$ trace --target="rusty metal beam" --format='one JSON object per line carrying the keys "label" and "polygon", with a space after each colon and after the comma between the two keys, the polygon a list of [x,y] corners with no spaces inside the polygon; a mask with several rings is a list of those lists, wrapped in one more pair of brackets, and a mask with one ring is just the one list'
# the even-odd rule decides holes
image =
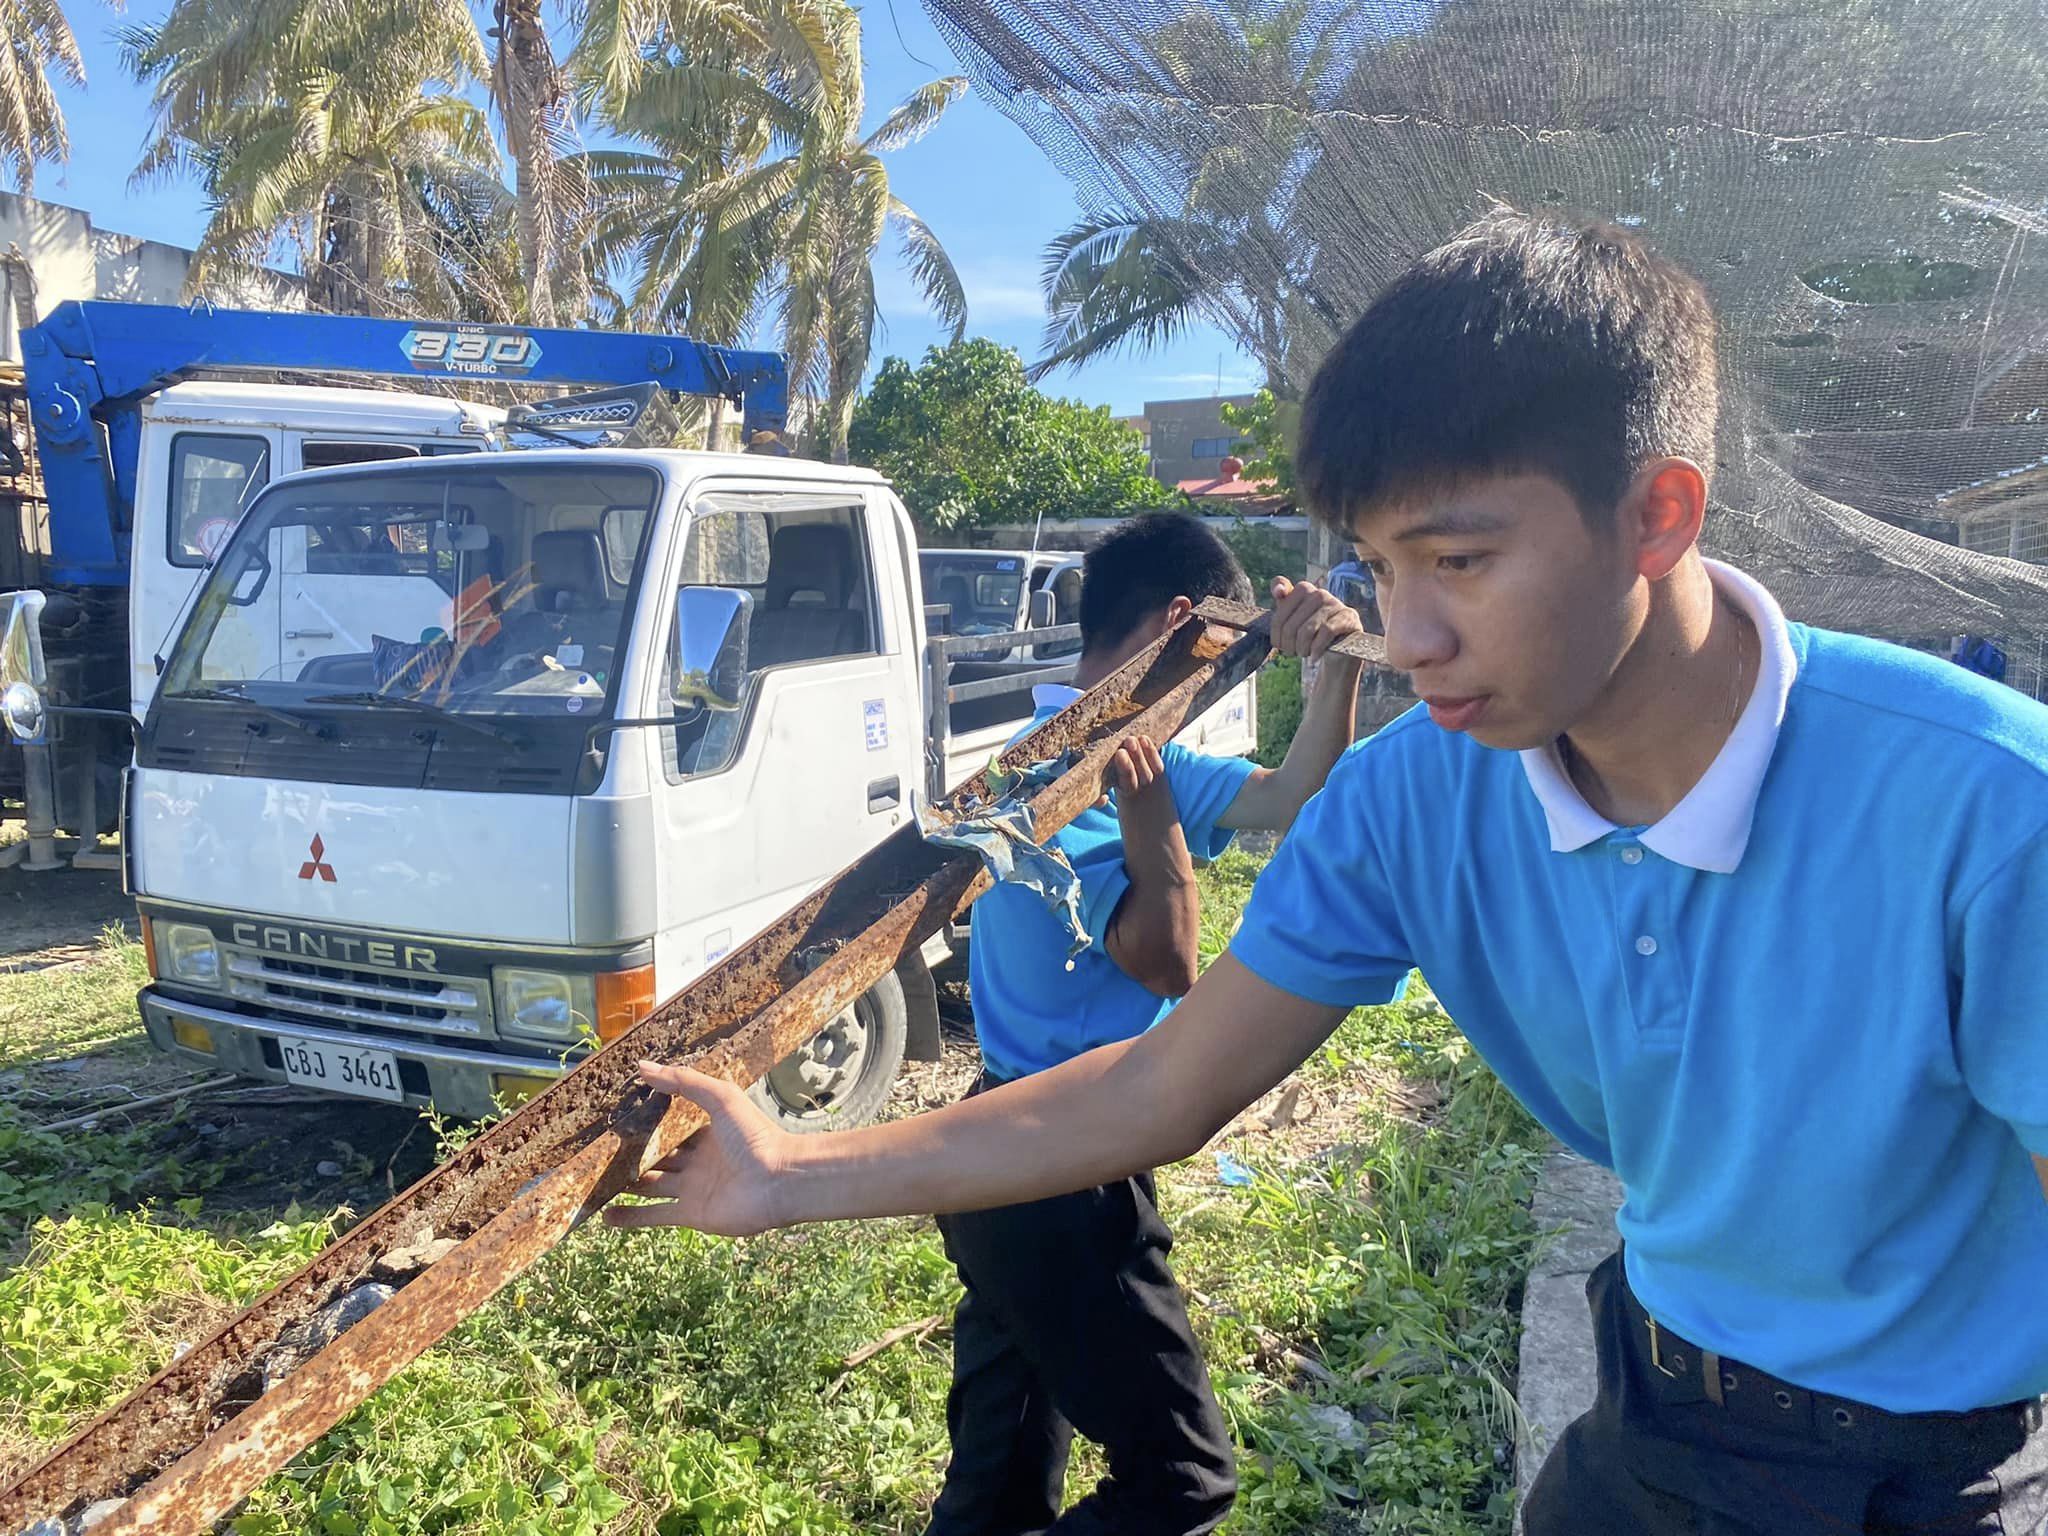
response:
{"label": "rusty metal beam", "polygon": [[[602,1051],[440,1167],[0,1491],[0,1533],[113,1496],[129,1500],[99,1532],[199,1533],[498,1291],[703,1123],[693,1106],[651,1095],[632,1078],[639,1058],[681,1060],[740,1084],[752,1082],[806,1041],[973,901],[989,883],[974,857],[928,846],[914,826],[901,830]],[[1109,754],[1136,731],[1165,740],[1256,669],[1268,653],[1263,623],[1252,610],[1204,604],[1202,618],[1185,623],[1002,755],[1003,770],[1059,758],[1065,771],[1028,797],[1039,837],[1048,837],[1095,801]],[[458,1245],[266,1392],[261,1390],[261,1360],[281,1336],[369,1277],[380,1259],[414,1242],[423,1226]],[[942,817],[963,815],[995,798],[984,772],[935,809]]]}

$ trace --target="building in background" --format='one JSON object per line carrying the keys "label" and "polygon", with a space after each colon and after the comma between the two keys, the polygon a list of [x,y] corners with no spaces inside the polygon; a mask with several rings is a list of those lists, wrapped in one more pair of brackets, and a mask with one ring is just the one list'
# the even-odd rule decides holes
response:
{"label": "building in background", "polygon": [[1242,406],[1252,403],[1251,394],[1148,402],[1141,417],[1124,419],[1146,436],[1153,476],[1171,487],[1188,480],[1216,481],[1220,476],[1220,464],[1243,440],[1242,434],[1224,424],[1220,409],[1226,404]]}
{"label": "building in background", "polygon": [[[187,302],[186,283],[195,255],[190,250],[96,227],[87,211],[0,191],[0,254],[17,249],[33,277],[35,313],[40,319],[65,300],[103,299],[172,304]],[[299,310],[305,309],[303,281],[296,275],[267,271],[224,273],[207,285],[206,300],[223,307]],[[0,361],[19,362],[18,307],[22,300],[18,265],[0,265]]]}
{"label": "building in background", "polygon": [[2048,466],[2037,463],[1944,493],[1937,502],[1941,509],[1954,517],[1958,544],[1974,552],[2048,565]]}
{"label": "building in background", "polygon": [[1173,487],[1204,515],[1272,518],[1290,515],[1296,510],[1270,481],[1245,479],[1242,459],[1234,456],[1225,459],[1214,477],[1198,476],[1176,482]]}

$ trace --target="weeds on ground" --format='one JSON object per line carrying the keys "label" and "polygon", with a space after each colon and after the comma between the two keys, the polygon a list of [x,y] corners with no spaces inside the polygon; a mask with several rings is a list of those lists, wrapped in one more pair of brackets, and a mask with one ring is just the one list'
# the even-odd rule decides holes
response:
{"label": "weeds on ground", "polygon": [[[929,1222],[893,1221],[798,1230],[732,1243],[681,1232],[580,1231],[258,1492],[231,1526],[244,1536],[603,1532],[821,1536],[920,1531],[943,1467],[949,1319],[958,1286]],[[1505,1536],[1516,1303],[1531,1241],[1525,1203],[1537,1160],[1532,1129],[1419,984],[1402,1004],[1355,1013],[1302,1073],[1353,1118],[1318,1156],[1291,1162],[1240,1147],[1256,1176],[1248,1188],[1221,1187],[1203,1161],[1164,1172],[1161,1199],[1181,1238],[1175,1254],[1241,1455],[1242,1494],[1229,1530],[1265,1536],[1358,1527],[1397,1536]],[[40,1209],[25,1260],[0,1276],[0,1477],[125,1391],[205,1326],[317,1250],[335,1226],[325,1212],[221,1219],[195,1199],[135,1211],[74,1203],[53,1148],[16,1178]],[[1204,870],[1206,958],[1226,944],[1260,863],[1236,853]],[[937,1320],[851,1368],[846,1359],[898,1329]],[[94,1140],[82,1160],[130,1157],[118,1143]],[[1100,1468],[1079,1456],[1075,1486]]]}
{"label": "weeds on ground", "polygon": [[[97,952],[84,961],[39,971],[0,972],[0,1158],[0,1262],[19,1253],[27,1228],[43,1216],[152,1198],[168,1201],[202,1193],[220,1181],[221,1169],[168,1152],[166,1130],[172,1115],[133,1121],[111,1114],[91,1126],[48,1132],[38,1127],[67,1117],[82,1103],[74,1084],[90,1084],[89,1077],[34,1070],[94,1052],[96,1063],[134,1060],[140,1078],[157,1065],[143,1037],[134,999],[147,978],[143,950],[115,927],[103,933]],[[88,1085],[84,1099],[107,1098]]]}
{"label": "weeds on ground", "polygon": [[1264,767],[1277,767],[1282,762],[1302,719],[1304,708],[1301,659],[1297,657],[1278,657],[1259,673],[1257,685],[1257,746],[1254,759]]}
{"label": "weeds on ground", "polygon": [[115,925],[103,931],[96,953],[89,960],[40,970],[0,970],[0,1071],[69,1056],[131,1036],[140,1039],[141,1027],[135,997],[148,978],[143,949]]}

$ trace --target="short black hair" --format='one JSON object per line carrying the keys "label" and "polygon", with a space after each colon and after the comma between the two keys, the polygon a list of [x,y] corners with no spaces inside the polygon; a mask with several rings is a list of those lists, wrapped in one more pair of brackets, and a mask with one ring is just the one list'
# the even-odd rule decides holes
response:
{"label": "short black hair", "polygon": [[1197,603],[1212,596],[1250,602],[1252,585],[1235,556],[1222,539],[1194,516],[1164,510],[1132,517],[1111,532],[1085,556],[1079,618],[1084,653],[1123,643],[1140,624],[1181,595]]}
{"label": "short black hair", "polygon": [[1345,536],[1362,510],[1490,474],[1542,473],[1564,484],[1596,527],[1608,522],[1637,470],[1657,456],[1685,457],[1711,473],[1718,402],[1713,312],[1704,286],[1633,233],[1613,225],[1502,209],[1484,217],[1420,260],[1380,294],[1323,361],[1305,400],[1296,469],[1298,490],[1316,514]]}

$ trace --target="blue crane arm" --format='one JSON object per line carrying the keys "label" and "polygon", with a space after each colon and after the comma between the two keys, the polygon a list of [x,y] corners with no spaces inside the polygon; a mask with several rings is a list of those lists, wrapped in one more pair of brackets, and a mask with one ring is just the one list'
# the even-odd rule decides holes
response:
{"label": "blue crane arm", "polygon": [[51,518],[46,579],[59,584],[122,586],[127,582],[143,398],[196,373],[214,369],[265,369],[445,380],[611,386],[650,382],[679,393],[728,399],[741,404],[746,433],[784,429],[788,402],[787,367],[781,354],[718,347],[681,337],[594,330],[565,330],[70,300],[21,335],[24,371]]}

